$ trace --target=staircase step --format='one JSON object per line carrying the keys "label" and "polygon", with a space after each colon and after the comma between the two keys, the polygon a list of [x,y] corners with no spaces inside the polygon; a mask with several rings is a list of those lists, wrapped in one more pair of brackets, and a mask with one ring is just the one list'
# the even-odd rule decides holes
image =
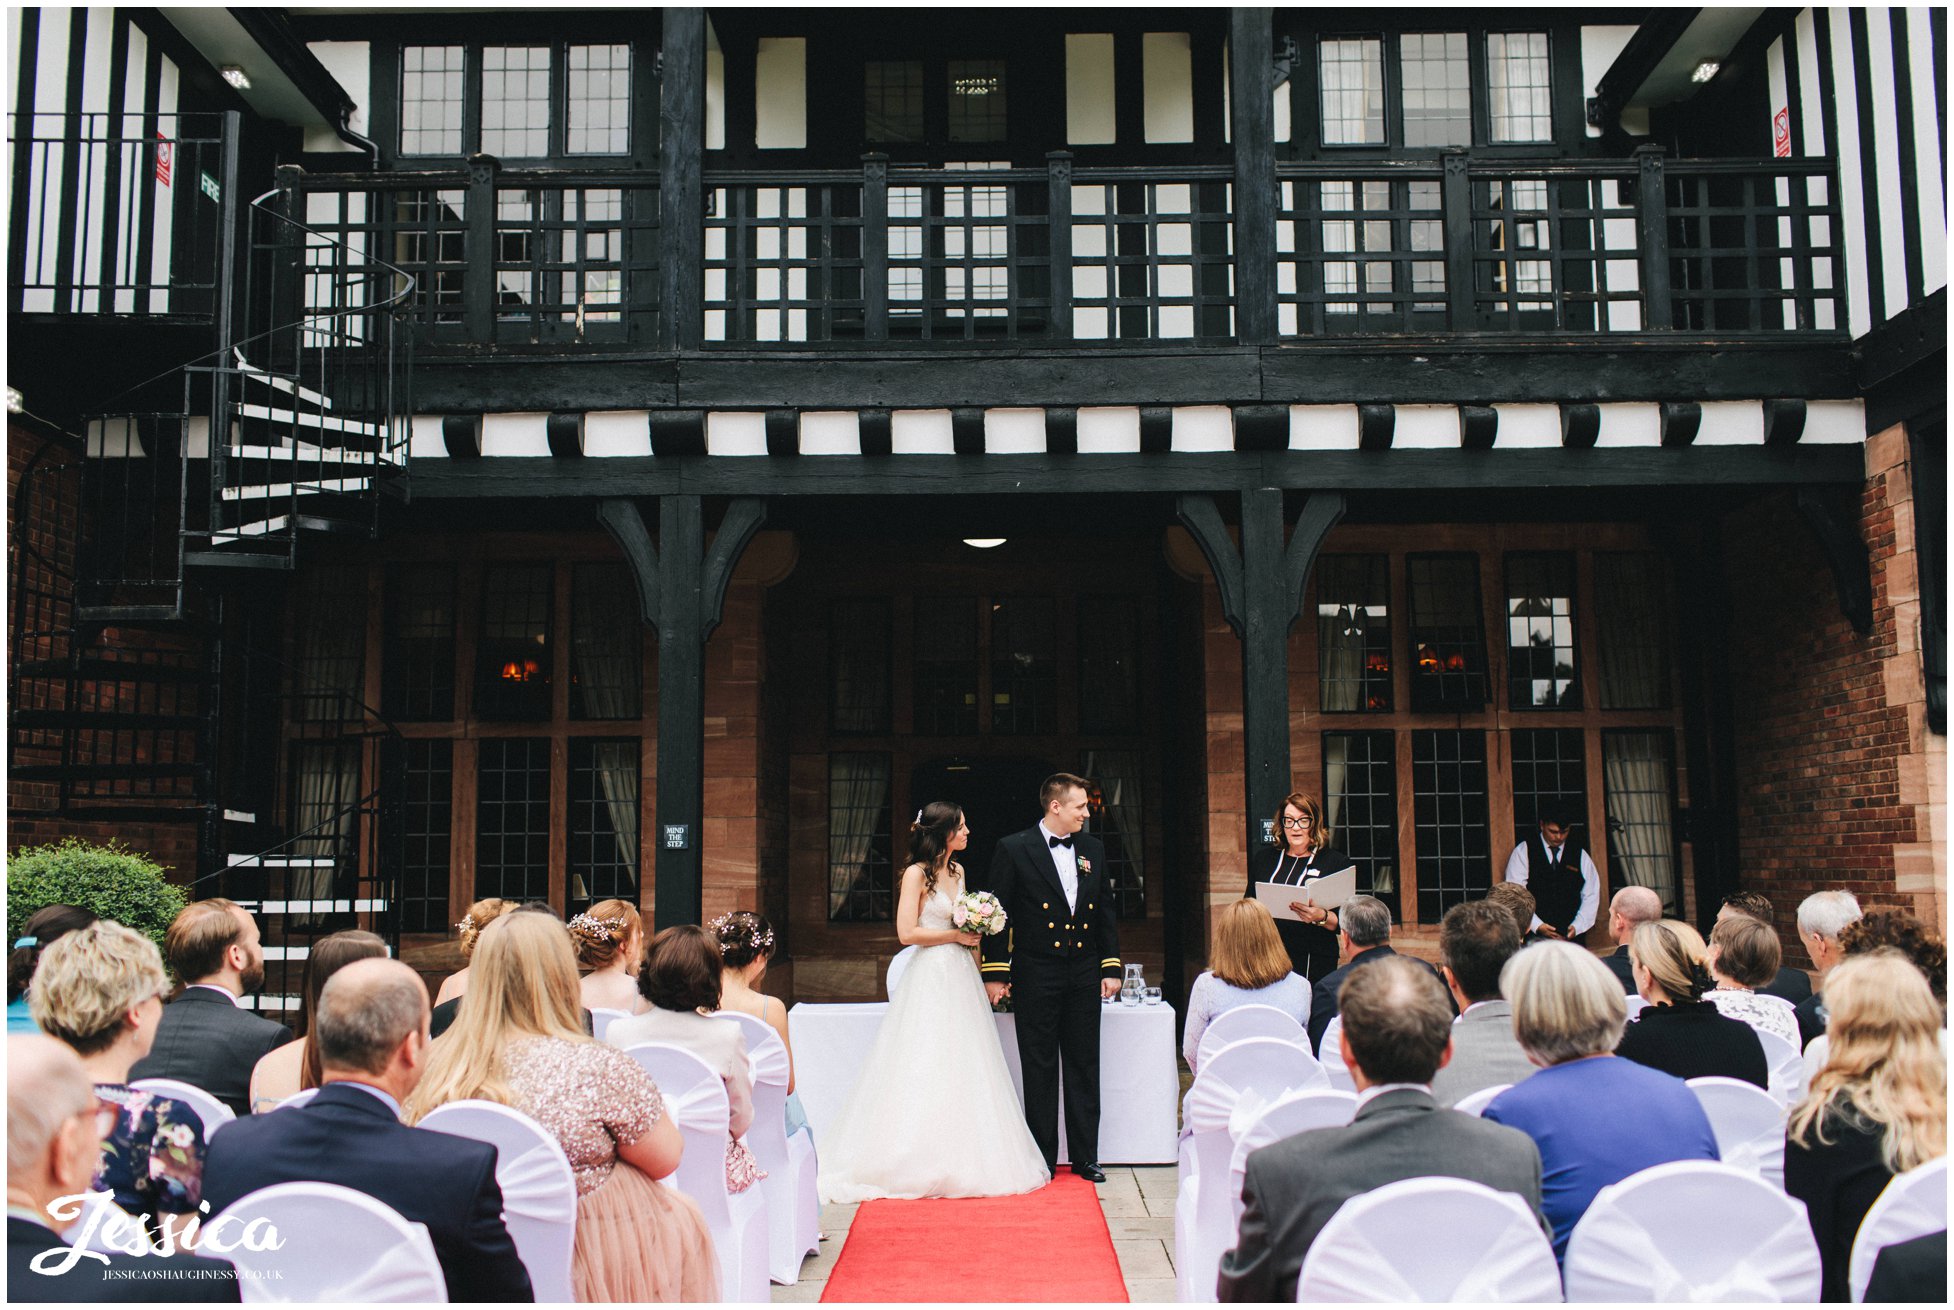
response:
{"label": "staircase step", "polygon": [[263,420],[297,428],[372,436],[381,435],[382,425],[326,415],[292,411],[253,403],[242,403],[234,406],[235,413],[242,418]]}
{"label": "staircase step", "polygon": [[9,769],[9,777],[21,781],[124,781],[197,777],[204,771],[203,766],[193,763],[174,763],[166,764],[147,763],[141,764],[23,765]]}
{"label": "staircase step", "polygon": [[203,567],[275,570],[289,570],[294,566],[287,553],[224,553],[212,551],[186,551],[183,558],[186,567]]}
{"label": "staircase step", "polygon": [[10,717],[10,724],[17,729],[90,729],[99,730],[144,729],[168,731],[194,731],[202,725],[202,718],[192,715],[63,709],[30,709],[16,711]]}
{"label": "staircase step", "polygon": [[[51,811],[40,812],[79,822],[126,823],[172,823],[201,821],[207,813],[206,807],[184,805],[180,803],[149,805],[126,804],[96,805],[72,803]],[[19,777],[21,770],[10,770],[12,776]]]}
{"label": "staircase step", "polygon": [[290,526],[290,515],[278,515],[270,518],[212,532],[208,535],[213,545],[256,541]]}
{"label": "staircase step", "polygon": [[240,907],[252,912],[273,915],[376,913],[387,910],[388,904],[385,899],[328,899],[306,900],[293,900],[235,901]]}
{"label": "staircase step", "polygon": [[229,486],[221,489],[219,498],[230,501],[279,498],[292,495],[343,494],[364,490],[371,486],[371,479],[365,477],[345,478]]}
{"label": "staircase step", "polygon": [[238,372],[244,376],[323,408],[329,409],[333,406],[330,397],[304,387],[296,382],[250,364],[246,359],[241,348],[234,347],[233,352]]}
{"label": "staircase step", "polygon": [[337,862],[330,857],[280,856],[233,853],[226,858],[229,867],[260,867],[268,869],[307,868],[333,868]]}
{"label": "staircase step", "polygon": [[208,681],[210,676],[205,670],[178,666],[103,659],[84,659],[77,662],[53,659],[21,662],[16,671],[26,678],[65,678],[71,672],[81,681],[108,682],[169,682],[185,684]]}
{"label": "staircase step", "polygon": [[242,1007],[260,1012],[288,1012],[301,1010],[303,1006],[301,997],[296,994],[261,994],[243,997],[240,1003]]}
{"label": "staircase step", "polygon": [[311,443],[300,442],[290,446],[274,446],[247,444],[229,447],[227,452],[230,458],[283,462],[304,460],[325,463],[337,463],[371,467],[375,465],[398,467],[402,462],[398,458],[376,452],[346,448],[317,446]]}

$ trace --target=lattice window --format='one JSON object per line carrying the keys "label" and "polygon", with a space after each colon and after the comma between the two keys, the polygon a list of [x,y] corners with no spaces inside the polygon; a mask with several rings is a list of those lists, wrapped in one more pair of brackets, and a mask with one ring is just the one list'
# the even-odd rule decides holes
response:
{"label": "lattice window", "polygon": [[1320,707],[1326,712],[1389,712],[1393,707],[1388,557],[1383,555],[1331,555],[1322,557],[1317,566],[1317,617]]}
{"label": "lattice window", "polygon": [[1005,140],[1007,120],[1007,86],[1005,60],[950,60],[946,66],[948,102],[947,139],[954,142],[991,142]]}
{"label": "lattice window", "polygon": [[295,635],[295,702],[292,716],[299,721],[339,721],[362,717],[360,696],[363,688],[367,594],[363,570],[345,565],[312,568],[301,574],[299,584],[299,619]]}
{"label": "lattice window", "polygon": [[1490,113],[1490,141],[1497,143],[1544,142],[1553,140],[1549,38],[1545,32],[1524,33],[1489,33],[1486,38]]}
{"label": "lattice window", "polygon": [[640,620],[635,584],[628,566],[618,561],[577,564],[572,573],[571,654],[571,717],[579,719],[638,719],[643,713],[644,627]]}
{"label": "lattice window", "polygon": [[1332,38],[1319,42],[1320,111],[1322,138],[1324,145],[1358,145],[1383,144],[1385,140],[1382,43],[1380,38]]}
{"label": "lattice window", "polygon": [[1122,918],[1142,919],[1146,915],[1144,833],[1140,753],[1131,751],[1089,751],[1083,757],[1080,773],[1091,781],[1088,797],[1090,808],[1089,830],[1100,838],[1106,850],[1106,884],[1112,891],[1115,913]]}
{"label": "lattice window", "polygon": [[1670,704],[1672,674],[1670,660],[1672,637],[1666,582],[1667,564],[1663,557],[1653,552],[1599,552],[1594,557],[1594,604],[1598,635],[1600,699],[1602,709],[1663,709]]}
{"label": "lattice window", "polygon": [[637,903],[639,896],[640,741],[636,738],[571,738],[569,742],[569,809],[566,914],[574,914],[598,901],[615,898]]}
{"label": "lattice window", "polygon": [[1358,890],[1378,897],[1392,908],[1394,919],[1403,920],[1398,877],[1398,829],[1395,733],[1387,731],[1335,732],[1322,734],[1327,820],[1332,830],[1330,843],[1356,861]]}
{"label": "lattice window", "polygon": [[1080,729],[1085,732],[1123,732],[1137,729],[1140,718],[1140,639],[1136,601],[1131,597],[1113,596],[1080,596],[1077,606],[1079,669]]}
{"label": "lattice window", "polygon": [[474,709],[479,718],[495,720],[547,720],[551,715],[553,568],[543,565],[493,565],[484,569],[480,629],[477,645]]}
{"label": "lattice window", "polygon": [[404,722],[452,719],[455,706],[455,572],[450,565],[400,565],[391,572],[388,589],[387,624],[384,635],[383,708],[390,718]]}
{"label": "lattice window", "polygon": [[452,784],[453,741],[445,739],[409,739],[389,742],[389,752],[395,762],[392,773],[402,788],[396,804],[382,807],[383,821],[391,825],[391,838],[386,844],[383,859],[390,859],[398,868],[400,925],[403,931],[446,931],[453,821]]}
{"label": "lattice window", "polygon": [[1440,147],[1471,144],[1470,62],[1465,32],[1406,34],[1400,37],[1400,63],[1402,86],[1403,144],[1408,147]]}
{"label": "lattice window", "polygon": [[[1543,816],[1564,809],[1578,824],[1586,813],[1586,769],[1584,734],[1580,729],[1514,729],[1510,735],[1509,751],[1512,763],[1514,838],[1516,844],[1534,833]],[[1592,849],[1592,842],[1582,833],[1574,844]]]}
{"label": "lattice window", "polygon": [[1602,733],[1610,874],[1615,885],[1639,885],[1655,888],[1670,913],[1680,911],[1675,817],[1674,738],[1671,732],[1610,730]]}
{"label": "lattice window", "polygon": [[551,742],[545,738],[488,738],[478,742],[475,897],[499,897],[521,901],[548,899],[549,879]]}
{"label": "lattice window", "polygon": [[991,670],[992,731],[999,734],[1042,735],[1057,731],[1056,660],[1056,623],[1054,602],[1046,598],[996,600],[992,605]]}
{"label": "lattice window", "polygon": [[400,150],[403,155],[460,155],[463,151],[463,122],[465,53],[463,46],[405,46],[402,50],[401,129]]}
{"label": "lattice window", "polygon": [[1582,701],[1576,665],[1574,603],[1575,573],[1573,556],[1566,554],[1512,554],[1506,560],[1507,671],[1510,709],[1578,709]]}
{"label": "lattice window", "polygon": [[464,275],[467,262],[466,192],[461,190],[407,191],[394,197],[392,261],[416,277],[415,295],[422,321],[432,323],[460,323],[463,319]]}
{"label": "lattice window", "polygon": [[852,598],[833,601],[830,608],[829,641],[830,723],[834,733],[886,733],[891,729],[892,701],[891,613],[888,601],[877,598]]}
{"label": "lattice window", "polygon": [[890,758],[887,754],[846,752],[829,755],[828,834],[828,916],[831,921],[891,921],[896,892],[891,854]]}
{"label": "lattice window", "polygon": [[925,134],[925,94],[924,67],[921,61],[868,61],[864,67],[864,140],[880,143],[914,143],[923,141]]}
{"label": "lattice window", "polygon": [[912,664],[913,680],[914,731],[919,735],[952,736],[976,734],[978,725],[978,629],[976,600],[969,598],[919,597],[916,601]]}
{"label": "lattice window", "polygon": [[623,154],[630,150],[631,64],[629,44],[569,45],[567,57],[567,154]]}
{"label": "lattice window", "polygon": [[1419,921],[1437,924],[1451,906],[1484,895],[1492,885],[1485,734],[1479,730],[1412,731],[1413,775]]}
{"label": "lattice window", "polygon": [[1415,711],[1478,711],[1486,701],[1484,642],[1477,557],[1464,554],[1408,555],[1407,560],[1411,670],[1411,708]]}
{"label": "lattice window", "polygon": [[550,154],[550,48],[546,46],[488,46],[483,49],[481,151],[499,158],[531,158]]}

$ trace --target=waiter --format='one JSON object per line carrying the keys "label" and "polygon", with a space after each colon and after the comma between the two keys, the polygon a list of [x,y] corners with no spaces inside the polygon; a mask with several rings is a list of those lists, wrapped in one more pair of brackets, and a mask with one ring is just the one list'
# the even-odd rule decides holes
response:
{"label": "waiter", "polygon": [[1536,901],[1532,932],[1560,940],[1577,940],[1595,925],[1599,901],[1599,876],[1590,856],[1569,841],[1573,818],[1563,806],[1544,810],[1537,833],[1516,846],[1509,856],[1504,875],[1505,882],[1526,886]]}
{"label": "waiter", "polygon": [[[1256,899],[1256,884],[1268,882],[1306,887],[1327,875],[1341,872],[1353,866],[1352,859],[1328,845],[1331,831],[1315,798],[1301,793],[1293,793],[1284,799],[1276,820],[1277,842],[1251,857],[1246,898]],[[1337,910],[1307,905],[1300,894],[1288,907],[1303,921],[1276,919],[1276,925],[1295,972],[1315,982],[1337,967],[1339,918]]]}

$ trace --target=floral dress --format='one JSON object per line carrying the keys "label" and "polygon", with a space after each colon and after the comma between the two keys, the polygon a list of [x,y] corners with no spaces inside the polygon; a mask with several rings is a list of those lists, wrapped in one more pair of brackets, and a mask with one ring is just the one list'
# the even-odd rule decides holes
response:
{"label": "floral dress", "polygon": [[101,1167],[94,1181],[94,1189],[110,1191],[119,1207],[133,1215],[194,1214],[202,1198],[202,1176],[207,1148],[201,1119],[184,1103],[121,1084],[96,1084],[97,1096],[117,1107],[115,1126],[104,1142]]}

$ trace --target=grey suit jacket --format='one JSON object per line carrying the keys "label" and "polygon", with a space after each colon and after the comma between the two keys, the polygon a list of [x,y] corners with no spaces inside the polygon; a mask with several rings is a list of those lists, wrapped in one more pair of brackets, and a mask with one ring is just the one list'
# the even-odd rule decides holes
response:
{"label": "grey suit jacket", "polygon": [[250,1115],[249,1080],[259,1058],[294,1038],[290,1027],[237,1006],[225,996],[203,987],[186,988],[164,1008],[151,1051],[131,1069],[130,1079],[167,1078],[185,1082],[209,1092],[241,1118]]}
{"label": "grey suit jacket", "polygon": [[1516,1194],[1540,1217],[1542,1164],[1533,1139],[1514,1129],[1440,1107],[1423,1091],[1406,1089],[1384,1093],[1365,1104],[1349,1126],[1309,1130],[1262,1148],[1248,1157],[1243,1192],[1245,1207],[1235,1248],[1222,1255],[1218,1284],[1219,1299],[1224,1302],[1294,1302],[1302,1260],[1320,1231],[1346,1200],[1393,1182],[1424,1176],[1457,1177]]}
{"label": "grey suit jacket", "polygon": [[1453,1054],[1450,1062],[1433,1078],[1432,1093],[1441,1106],[1451,1107],[1471,1093],[1490,1087],[1520,1082],[1536,1070],[1513,1035],[1511,1004],[1501,999],[1474,1005],[1452,1025]]}

